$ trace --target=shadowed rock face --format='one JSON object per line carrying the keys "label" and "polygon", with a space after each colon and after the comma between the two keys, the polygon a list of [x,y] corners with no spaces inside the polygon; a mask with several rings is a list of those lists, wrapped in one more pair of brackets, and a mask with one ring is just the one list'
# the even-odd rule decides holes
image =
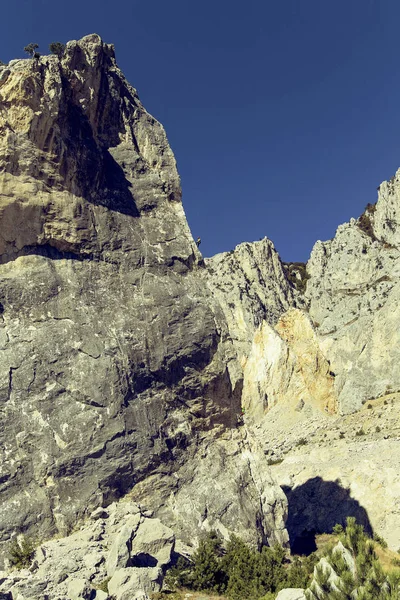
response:
{"label": "shadowed rock face", "polygon": [[[285,496],[267,475],[261,484],[276,495],[260,508],[258,479],[253,475],[240,432],[235,431],[240,405],[241,378],[232,382],[225,356],[227,329],[221,308],[209,299],[209,292],[199,273],[205,268],[188,228],[180,199],[180,185],[175,163],[162,126],[148,114],[116,65],[113,48],[94,35],[69,43],[61,60],[54,56],[15,61],[0,69],[0,412],[2,428],[0,434],[0,541],[6,543],[14,532],[29,532],[40,539],[68,530],[96,506],[108,504],[151,475],[163,491],[154,506],[155,510],[184,488],[189,503],[199,495],[192,468],[216,437],[231,445],[218,465],[227,482],[222,499],[212,500],[217,472],[201,474],[202,490],[199,512],[211,524],[206,507],[214,502],[219,506],[218,522],[222,528],[226,513],[232,526],[273,541],[284,541]],[[239,509],[226,511],[239,489]],[[194,524],[188,517],[184,522],[191,536]],[[169,512],[171,523],[181,509],[175,507]],[[228,476],[230,467],[235,469],[235,482]],[[240,494],[246,494],[246,502],[240,506]]]}
{"label": "shadowed rock face", "polygon": [[357,523],[361,524],[368,535],[372,535],[372,528],[366,510],[351,495],[350,490],[343,487],[339,481],[325,481],[319,477],[314,477],[303,484],[293,488],[283,487],[288,499],[288,513],[287,526],[291,543],[291,550],[297,554],[309,554],[316,550],[315,538],[316,534],[331,533],[333,528],[337,523],[345,526],[347,517],[351,516],[356,518]]}

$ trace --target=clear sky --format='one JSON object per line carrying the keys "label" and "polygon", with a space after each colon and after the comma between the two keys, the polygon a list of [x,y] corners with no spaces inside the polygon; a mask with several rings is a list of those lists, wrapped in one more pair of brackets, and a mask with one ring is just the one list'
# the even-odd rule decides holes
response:
{"label": "clear sky", "polygon": [[67,41],[95,32],[116,46],[117,61],[146,107],[164,125],[176,157],[182,181],[184,206],[194,237],[201,236],[204,256],[231,249],[238,243],[270,237],[285,261],[306,261],[315,240],[331,238],[339,224],[359,215],[368,202],[375,202],[379,183],[391,177],[400,165],[400,0],[157,0],[21,0],[4,2],[1,9],[0,59],[4,61],[24,56],[22,49],[28,42],[38,42],[43,54],[51,41]]}

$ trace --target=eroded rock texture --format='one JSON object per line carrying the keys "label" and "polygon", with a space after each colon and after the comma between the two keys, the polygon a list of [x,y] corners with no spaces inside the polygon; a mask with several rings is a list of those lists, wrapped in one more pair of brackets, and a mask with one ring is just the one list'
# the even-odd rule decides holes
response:
{"label": "eroded rock texture", "polygon": [[222,333],[221,337],[225,347],[225,354],[230,375],[233,381],[241,381],[243,377],[243,369],[250,352],[254,336],[261,326],[273,326],[284,312],[294,305],[304,305],[301,297],[287,279],[285,269],[273,244],[267,237],[257,242],[240,244],[233,251],[219,254],[206,261],[207,270],[205,280],[210,289],[213,300],[221,312],[218,320]]}
{"label": "eroded rock texture", "polygon": [[334,413],[337,408],[337,400],[334,388],[334,378],[330,370],[330,365],[322,353],[315,331],[306,313],[297,309],[290,309],[280,319],[274,329],[265,322],[255,334],[249,357],[245,364],[242,403],[246,410],[257,420],[263,417],[264,413],[277,403],[284,403],[289,406],[302,408],[306,404],[325,412]]}
{"label": "eroded rock texture", "polygon": [[302,310],[291,308],[282,314],[277,323],[263,322],[255,333],[248,356],[244,363],[244,381],[242,397],[250,438],[253,434],[268,455],[272,470],[285,491],[289,501],[287,526],[293,549],[302,552],[316,533],[329,533],[336,522],[344,523],[347,514],[355,516],[370,532],[374,531],[385,538],[394,550],[400,533],[400,520],[398,515],[399,485],[396,467],[400,456],[398,411],[400,327],[400,296],[399,273],[400,171],[390,181],[380,186],[377,204],[369,206],[361,217],[339,227],[333,240],[316,243],[307,266],[305,304]]}
{"label": "eroded rock texture", "polygon": [[[0,69],[0,390],[1,442],[0,447],[1,541],[5,546],[13,534],[27,531],[42,540],[58,531],[64,533],[97,506],[105,505],[127,492],[146,477],[159,475],[164,495],[158,499],[161,506],[170,495],[187,493],[188,502],[197,501],[198,486],[193,482],[191,460],[200,460],[212,441],[236,428],[240,405],[241,379],[232,380],[227,367],[226,348],[227,327],[220,307],[211,300],[201,275],[205,267],[191,236],[180,200],[180,184],[174,158],[161,125],[148,114],[116,65],[113,48],[93,34],[77,42],[69,42],[61,59],[55,56],[13,61]],[[203,512],[208,504],[218,503],[221,528],[225,519],[239,528],[251,528],[253,538],[285,541],[284,522],[286,500],[279,488],[270,481],[275,500],[262,508],[248,462],[241,460],[241,435],[234,433],[228,451],[223,449],[219,469],[227,473],[239,461],[245,486],[227,477],[226,500],[213,500],[216,472],[201,477]],[[226,508],[236,492],[247,497],[243,510],[238,503],[234,520]],[[200,526],[193,514],[186,526]],[[179,519],[179,502],[173,516]]]}
{"label": "eroded rock texture", "polygon": [[368,207],[361,217],[339,227],[333,240],[326,242],[317,242],[306,267],[310,277],[307,287],[310,315],[316,326],[322,350],[331,363],[332,370],[335,374],[335,385],[341,412],[348,413],[357,410],[369,399],[400,389],[399,353],[400,343],[400,285],[399,281],[400,269],[399,251],[400,237],[400,173],[399,170],[390,182],[385,182],[380,186],[377,204]]}
{"label": "eroded rock texture", "polygon": [[145,512],[136,504],[129,502],[121,502],[110,505],[107,510],[97,509],[80,529],[68,537],[52,540],[41,545],[36,548],[30,569],[14,570],[9,573],[0,572],[0,597],[13,599],[84,600],[104,600],[111,597],[116,600],[139,600],[148,599],[152,593],[160,590],[166,569],[170,565],[175,545],[175,537],[173,531]]}
{"label": "eroded rock texture", "polygon": [[[232,530],[250,542],[287,543],[287,499],[271,475],[271,466],[289,496],[289,524],[296,536],[332,525],[334,507],[327,517],[308,505],[300,508],[310,489],[331,490],[330,484],[343,479],[345,496],[366,507],[383,463],[370,459],[371,448],[358,443],[364,434],[379,435],[380,452],[397,456],[398,433],[393,422],[384,434],[381,425],[359,435],[352,426],[352,446],[346,444],[347,431],[335,431],[370,400],[399,390],[399,271],[400,173],[380,187],[378,203],[358,219],[339,227],[334,240],[316,243],[306,268],[302,264],[284,265],[268,238],[203,261],[186,224],[175,161],[161,125],[148,114],[116,65],[113,48],[94,35],[68,44],[63,56],[13,61],[0,69],[0,518],[0,541],[3,551],[15,534],[26,531],[41,541],[58,532],[64,534],[95,509],[129,493],[130,498],[152,509],[167,527],[172,527],[180,543],[194,543],[202,530],[218,529],[226,539]],[[394,473],[387,471],[380,484],[380,505],[385,507],[384,525],[368,504],[373,529],[388,534],[388,522],[400,531],[394,516],[399,491],[387,485]],[[132,586],[136,571],[119,573],[115,587]],[[314,452],[301,457],[310,436],[316,436]],[[339,444],[324,448],[335,433]],[[70,594],[87,584],[78,581]],[[360,460],[367,466],[357,476]],[[333,468],[326,483],[327,464]]]}

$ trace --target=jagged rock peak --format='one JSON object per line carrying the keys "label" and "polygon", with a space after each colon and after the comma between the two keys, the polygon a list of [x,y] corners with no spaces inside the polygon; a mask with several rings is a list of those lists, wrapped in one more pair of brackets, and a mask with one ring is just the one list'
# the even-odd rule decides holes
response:
{"label": "jagged rock peak", "polygon": [[6,553],[10,538],[22,532],[43,541],[56,533],[67,534],[95,508],[107,505],[129,492],[163,516],[183,539],[207,527],[244,532],[254,541],[288,542],[285,527],[286,500],[282,491],[263,469],[249,459],[249,451],[239,425],[242,374],[233,377],[228,368],[228,327],[218,303],[211,298],[202,259],[190,233],[180,200],[181,192],[175,161],[163,128],[146,110],[116,65],[113,50],[97,36],[68,43],[63,55],[13,61],[0,72],[0,418],[0,557]]}
{"label": "jagged rock peak", "polygon": [[[107,258],[111,251],[115,262],[117,253],[134,252],[134,262],[160,263],[160,255],[155,260],[153,244],[165,244],[163,260],[168,262],[173,257],[182,257],[184,262],[193,262],[197,253],[180,203],[181,189],[175,161],[163,128],[143,107],[134,88],[129,84],[116,64],[113,47],[94,34],[68,43],[61,58],[54,55],[12,61],[0,70],[0,216],[2,223],[0,242],[0,258],[3,263],[21,254],[52,250],[59,253],[72,253],[81,257]],[[144,222],[138,228],[131,219],[155,215],[169,220],[170,228],[153,236],[145,258],[138,250],[144,235]],[[166,203],[175,205],[165,210]]]}
{"label": "jagged rock peak", "polygon": [[239,355],[247,355],[255,331],[261,323],[265,320],[272,325],[276,323],[282,313],[297,302],[301,304],[298,293],[288,280],[284,266],[272,241],[266,237],[261,240],[251,243],[242,243],[236,246],[234,250],[216,255],[205,262],[208,268],[207,278],[214,294],[219,300],[223,309],[233,338],[237,347]]}
{"label": "jagged rock peak", "polygon": [[361,217],[339,226],[334,239],[324,242],[318,241],[313,248],[307,267],[308,278],[306,296],[311,317],[321,338],[321,349],[330,361],[332,370],[336,374],[335,387],[342,412],[352,412],[357,410],[368,400],[384,394],[389,390],[396,391],[400,389],[398,365],[399,329],[399,297],[400,169],[391,180],[380,185],[377,204],[369,204]]}

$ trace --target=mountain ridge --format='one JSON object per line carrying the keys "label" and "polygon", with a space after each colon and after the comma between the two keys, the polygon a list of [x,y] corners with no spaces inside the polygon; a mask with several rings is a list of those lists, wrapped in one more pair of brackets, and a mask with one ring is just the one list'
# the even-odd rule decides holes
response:
{"label": "mountain ridge", "polygon": [[[400,169],[391,181],[380,186],[377,205],[369,206],[360,218],[339,226],[334,239],[316,243],[305,269],[283,263],[270,239],[241,244],[232,251],[204,260],[191,235],[182,206],[179,176],[163,127],[149,115],[115,63],[114,49],[95,34],[67,43],[64,55],[12,61],[0,70],[0,414],[3,427],[0,433],[1,556],[19,533],[42,539],[67,535],[96,511],[124,498],[140,504],[174,532],[178,544],[194,545],[203,531],[217,529],[226,539],[235,532],[252,544],[288,545],[298,538],[329,526],[336,513],[333,504],[327,516],[322,491],[316,504],[307,496],[315,490],[333,490],[353,508],[358,503],[369,515],[371,528],[393,540],[400,530],[396,509],[397,483],[380,494],[384,515],[375,511],[368,496],[376,481],[389,482],[392,475],[379,479],[383,466],[357,438],[330,445],[339,427],[354,415],[364,422],[365,405],[400,390],[398,369],[400,288],[399,277]],[[397,460],[398,430],[381,406],[389,437],[379,436],[379,448]],[[318,438],[310,455],[301,455],[309,436]],[[357,474],[359,460],[367,461],[372,477]],[[345,466],[335,463],[335,453],[347,457]]]}

